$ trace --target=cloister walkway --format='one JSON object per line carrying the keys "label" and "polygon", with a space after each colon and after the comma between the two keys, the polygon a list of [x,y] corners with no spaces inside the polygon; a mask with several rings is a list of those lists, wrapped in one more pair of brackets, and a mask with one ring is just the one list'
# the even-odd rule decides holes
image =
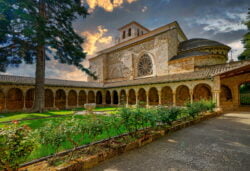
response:
{"label": "cloister walkway", "polygon": [[128,170],[135,171],[163,171],[192,170],[221,171],[225,170],[230,171],[246,171],[250,169],[250,111],[248,112],[232,112],[224,115],[181,130],[154,142],[139,149],[128,152],[105,162],[93,169],[93,170],[118,171],[124,171]]}

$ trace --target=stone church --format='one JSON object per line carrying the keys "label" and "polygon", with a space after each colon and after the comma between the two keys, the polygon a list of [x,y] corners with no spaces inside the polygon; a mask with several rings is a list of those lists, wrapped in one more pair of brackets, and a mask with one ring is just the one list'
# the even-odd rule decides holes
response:
{"label": "stone church", "polygon": [[[241,101],[240,85],[250,82],[250,61],[228,62],[228,53],[231,48],[219,42],[202,38],[188,39],[177,22],[174,22],[153,30],[150,30],[136,22],[132,22],[120,28],[119,29],[119,37],[115,45],[111,47],[98,52],[98,55],[90,59],[90,68],[96,75],[99,79],[93,80],[90,76],[87,82],[46,79],[45,102],[46,109],[58,109],[82,107],[86,103],[95,103],[101,106],[109,106],[122,105],[131,106],[141,104],[148,106],[155,106],[159,105],[170,106],[182,106],[186,104],[184,103],[197,101],[203,99],[212,99],[216,104],[218,109],[229,110],[237,109],[244,106]],[[17,111],[27,111],[31,109],[34,101],[34,78],[2,75],[0,75],[0,112]]]}

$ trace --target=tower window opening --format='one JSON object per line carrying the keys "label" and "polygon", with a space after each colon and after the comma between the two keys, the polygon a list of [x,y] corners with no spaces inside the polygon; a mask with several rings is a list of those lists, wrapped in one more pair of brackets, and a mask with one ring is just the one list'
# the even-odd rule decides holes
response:
{"label": "tower window opening", "polygon": [[124,40],[126,37],[126,31],[123,31],[123,36],[122,36]]}
{"label": "tower window opening", "polygon": [[131,35],[131,28],[129,28],[128,33],[129,38]]}

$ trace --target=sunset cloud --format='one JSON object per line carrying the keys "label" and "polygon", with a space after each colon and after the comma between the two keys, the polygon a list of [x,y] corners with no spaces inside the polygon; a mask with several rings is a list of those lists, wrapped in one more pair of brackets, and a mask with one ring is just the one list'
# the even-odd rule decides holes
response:
{"label": "sunset cloud", "polygon": [[98,7],[102,8],[106,11],[108,12],[112,12],[114,9],[115,8],[121,7],[122,5],[123,4],[127,2],[128,3],[132,3],[138,0],[86,0],[86,2],[89,6],[90,9],[89,12],[93,12],[96,7]]}
{"label": "sunset cloud", "polygon": [[84,36],[86,41],[85,42],[83,46],[84,50],[89,54],[87,55],[94,55],[96,51],[103,47],[104,46],[106,47],[111,44],[113,39],[112,36],[105,36],[105,35],[108,31],[108,29],[107,29],[102,26],[98,26],[97,31],[98,32],[92,33],[94,32],[89,32],[87,31],[82,33],[82,36]]}

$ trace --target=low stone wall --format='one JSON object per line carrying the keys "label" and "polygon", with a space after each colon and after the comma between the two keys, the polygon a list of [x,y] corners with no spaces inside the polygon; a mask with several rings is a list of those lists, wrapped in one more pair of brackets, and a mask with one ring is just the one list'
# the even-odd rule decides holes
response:
{"label": "low stone wall", "polygon": [[[111,158],[119,155],[128,151],[141,147],[154,141],[166,135],[168,135],[174,132],[179,130],[212,118],[219,116],[221,113],[214,112],[212,113],[207,113],[199,116],[194,119],[185,121],[178,121],[174,122],[171,126],[162,125],[160,129],[152,131],[148,134],[137,139],[131,142],[124,144],[121,145],[114,148],[110,148],[109,150],[103,150],[93,155],[85,156],[80,157],[72,161],[63,163],[62,165],[55,167],[49,166],[48,162],[46,160],[36,163],[37,162],[32,162],[28,165],[19,169],[19,171],[35,171],[39,170],[56,171],[66,171],[83,170],[92,168],[102,162]],[[105,141],[99,141],[101,142],[93,144],[92,146],[101,145]],[[122,138],[122,136],[119,136],[115,138]],[[110,142],[106,139],[105,143]]]}

